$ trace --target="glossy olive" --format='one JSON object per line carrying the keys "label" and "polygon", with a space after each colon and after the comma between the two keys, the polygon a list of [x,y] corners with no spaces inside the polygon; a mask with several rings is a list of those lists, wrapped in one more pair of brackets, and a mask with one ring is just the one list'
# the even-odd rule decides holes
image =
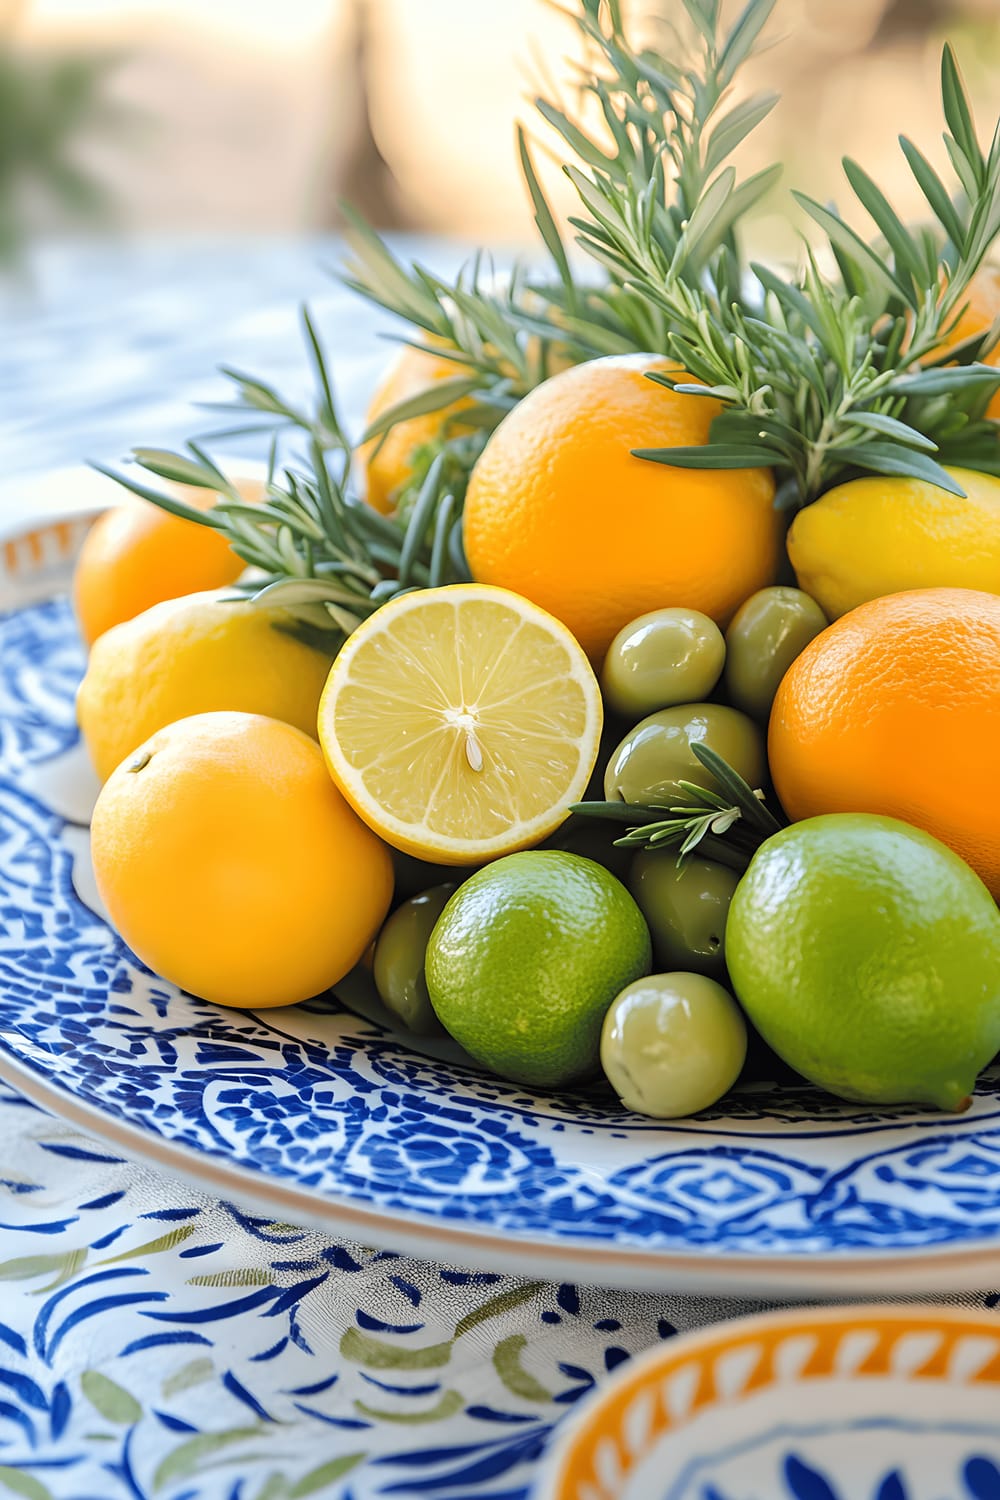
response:
{"label": "glossy olive", "polygon": [[388,919],[379,935],[374,952],[373,977],[380,997],[387,1009],[409,1030],[419,1035],[437,1034],[443,1030],[431,1006],[424,974],[425,952],[430,935],[445,905],[458,886],[450,883],[437,886],[403,902]]}
{"label": "glossy olive", "polygon": [[606,705],[613,711],[634,720],[664,707],[703,700],[710,694],[722,672],[725,659],[725,642],[716,622],[698,611],[681,608],[664,608],[638,617],[618,633],[608,650],[601,673],[601,687]]}
{"label": "glossy olive", "polygon": [[762,722],[766,722],[780,681],[794,660],[817,635],[827,627],[828,621],[817,602],[796,587],[774,586],[759,591],[746,600],[733,618],[726,633],[726,659],[723,683],[730,703]]}
{"label": "glossy olive", "polygon": [[711,775],[694,756],[690,743],[698,741],[713,749],[755,789],[763,784],[767,767],[763,735],[759,727],[746,715],[726,705],[701,703],[674,706],[647,717],[625,736],[611,757],[605,773],[605,796],[609,800],[672,805],[683,795],[676,782],[680,779],[717,791],[718,787]]}
{"label": "glossy olive", "polygon": [[730,902],[741,877],[736,871],[692,854],[678,867],[676,849],[666,850],[643,850],[634,856],[626,883],[646,919],[652,935],[654,962],[663,969],[685,969],[719,980],[725,974],[724,937]]}
{"label": "glossy olive", "polygon": [[717,982],[700,974],[673,972],[649,976],[632,983],[617,996],[604,1019],[601,1042],[601,1063],[610,1082],[627,1108],[655,1118],[680,1118],[710,1107],[734,1084],[742,1069],[747,1047],[747,1031],[742,1012],[732,996]]}

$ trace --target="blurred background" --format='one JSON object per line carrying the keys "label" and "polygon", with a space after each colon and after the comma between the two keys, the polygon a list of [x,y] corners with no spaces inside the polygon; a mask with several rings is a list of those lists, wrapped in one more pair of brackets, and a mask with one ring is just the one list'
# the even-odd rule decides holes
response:
{"label": "blurred background", "polygon": [[[346,195],[382,228],[449,234],[510,245],[528,237],[528,217],[514,162],[513,121],[531,117],[526,98],[540,79],[558,87],[576,50],[574,31],[546,0],[0,0],[0,244],[82,222],[130,233],[297,232],[336,228],[339,198]],[[903,209],[912,205],[894,136],[901,127],[933,151],[939,128],[936,75],[941,39],[954,39],[986,128],[1000,92],[1000,0],[781,0],[771,32],[776,42],[747,78],[782,91],[784,106],[747,151],[748,162],[783,156],[791,179],[821,196],[836,190],[841,154],[859,155],[881,183],[897,183]],[[680,10],[680,0],[632,0],[637,17],[669,17]]]}
{"label": "blurred background", "polygon": [[[513,149],[516,119],[540,127],[529,100],[539,91],[570,104],[578,34],[551,0],[0,0],[0,524],[44,502],[27,498],[24,481],[91,457],[114,463],[137,444],[171,446],[212,429],[202,404],[230,394],[216,367],[225,362],[262,376],[296,399],[312,399],[297,309],[308,298],[331,351],[343,415],[356,427],[387,356],[378,335],[393,334],[391,320],[346,292],[329,273],[338,260],[339,202],[351,199],[399,248],[448,273],[479,243],[491,246],[501,266],[533,233]],[[739,86],[781,91],[784,102],[743,149],[742,170],[784,158],[786,177],[750,229],[756,256],[792,255],[796,230],[787,184],[843,199],[840,157],[858,156],[907,215],[921,212],[895,139],[904,130],[942,167],[938,70],[942,39],[955,42],[984,135],[992,128],[1000,98],[1000,0],[778,0],[769,50],[756,59]],[[641,35],[678,19],[681,0],[623,0]],[[79,469],[47,491],[46,506],[85,505],[89,479]],[[536,153],[558,210],[572,212],[573,195],[556,162]],[[733,14],[742,0],[722,0]]]}

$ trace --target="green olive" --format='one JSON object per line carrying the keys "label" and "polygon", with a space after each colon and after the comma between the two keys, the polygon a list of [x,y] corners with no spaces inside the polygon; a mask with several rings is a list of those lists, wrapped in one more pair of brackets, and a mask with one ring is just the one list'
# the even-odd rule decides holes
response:
{"label": "green olive", "polygon": [[420,1036],[443,1032],[431,1005],[424,975],[425,952],[430,935],[447,901],[457,888],[456,884],[442,884],[404,901],[389,918],[379,934],[374,953],[373,976],[380,997],[387,1009],[410,1031]]}
{"label": "green olive", "polygon": [[762,722],[767,721],[779,683],[794,660],[829,623],[817,602],[799,589],[785,586],[774,586],[760,590],[745,601],[733,618],[726,633],[726,658],[724,684],[728,698],[733,705]]}
{"label": "green olive", "polygon": [[722,672],[725,659],[725,642],[716,622],[698,611],[682,608],[666,608],[639,616],[617,634],[608,651],[601,672],[601,687],[606,704],[612,711],[634,719],[668,706],[699,701],[710,694]]}
{"label": "green olive", "polygon": [[701,703],[675,706],[648,716],[626,735],[614,752],[605,771],[605,793],[606,799],[673,806],[683,794],[676,783],[682,779],[712,790],[719,790],[712,776],[695,757],[691,749],[692,742],[701,742],[714,750],[755,789],[763,784],[767,768],[763,736],[759,727],[746,715],[726,705]]}
{"label": "green olive", "polygon": [[743,1015],[733,997],[717,982],[700,974],[674,972],[644,977],[625,988],[613,1002],[604,1020],[601,1041],[601,1063],[611,1084],[627,1108],[655,1118],[680,1118],[710,1107],[735,1083],[743,1066],[747,1045],[747,1030]]}
{"label": "green olive", "polygon": [[626,883],[646,919],[652,937],[654,961],[666,969],[681,968],[719,979],[725,974],[724,937],[730,902],[741,877],[736,871],[692,854],[678,867],[676,850],[642,850],[634,856]]}

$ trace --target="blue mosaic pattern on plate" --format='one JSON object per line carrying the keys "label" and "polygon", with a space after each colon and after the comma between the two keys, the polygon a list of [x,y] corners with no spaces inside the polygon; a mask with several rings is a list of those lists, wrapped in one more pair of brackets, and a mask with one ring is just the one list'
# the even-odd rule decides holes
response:
{"label": "blue mosaic pattern on plate", "polygon": [[[684,1466],[683,1472],[669,1481],[662,1500],[755,1500],[764,1493],[772,1500],[944,1500],[945,1492],[949,1500],[1000,1500],[1000,1451],[996,1426],[940,1419],[912,1420],[904,1417],[905,1395],[898,1390],[886,1409],[894,1414],[860,1419],[846,1415],[819,1428],[797,1428],[794,1419],[775,1429],[766,1426],[749,1441],[727,1445],[723,1428],[715,1452],[704,1452]],[[885,1397],[871,1396],[876,1407]]]}
{"label": "blue mosaic pattern on plate", "polygon": [[596,1096],[535,1098],[459,1063],[424,1055],[400,1037],[325,997],[305,1007],[261,1016],[217,1008],[180,993],[147,972],[75,891],[72,873],[82,835],[33,790],[38,765],[55,767],[74,742],[72,695],[83,660],[66,603],[53,602],[0,617],[0,1048],[53,1085],[114,1118],[198,1153],[222,1159],[328,1200],[520,1237],[554,1236],[581,1245],[756,1256],[803,1256],[870,1248],[890,1251],[990,1242],[1000,1235],[1000,1083],[984,1079],[969,1113],[955,1118],[913,1110],[884,1114],[838,1103],[809,1089],[756,1086],[696,1120],[659,1125],[627,1114]]}

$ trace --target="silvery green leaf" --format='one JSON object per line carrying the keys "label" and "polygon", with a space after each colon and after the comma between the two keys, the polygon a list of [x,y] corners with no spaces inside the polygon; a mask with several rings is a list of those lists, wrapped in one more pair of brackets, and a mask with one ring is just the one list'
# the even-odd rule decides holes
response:
{"label": "silvery green leaf", "polygon": [[914,176],[932,211],[956,247],[961,248],[966,234],[959,214],[945,186],[931,165],[915,145],[906,137],[900,136],[899,143]]}
{"label": "silvery green leaf", "polygon": [[793,197],[826,233],[834,246],[839,248],[867,274],[870,279],[881,283],[884,289],[908,302],[912,297],[873,250],[834,212],[820,204],[806,194],[793,190]]}
{"label": "silvery green leaf", "polygon": [[737,445],[718,443],[702,445],[630,450],[633,456],[646,460],[674,467],[716,469],[733,469],[771,465],[775,458],[774,450],[765,446]]}
{"label": "silvery green leaf", "polygon": [[842,461],[876,473],[922,479],[961,498],[966,492],[940,465],[925,455],[912,449],[874,440],[870,442],[838,446],[835,454]]}
{"label": "silvery green leaf", "polygon": [[711,132],[705,150],[704,164],[706,172],[711,173],[753,132],[772,111],[781,97],[776,94],[766,94],[748,99],[735,106],[718,120]]}
{"label": "silvery green leaf", "polygon": [[217,484],[217,474],[213,467],[208,467],[199,459],[195,459],[167,450],[143,447],[132,449],[132,456],[141,467],[158,476],[172,481],[201,488],[215,489]]}
{"label": "silvery green leaf", "polygon": [[483,383],[477,376],[451,377],[434,382],[416,395],[394,404],[386,410],[366,428],[360,440],[361,446],[383,435],[400,422],[442,410],[476,391]]}
{"label": "silvery green leaf", "polygon": [[907,446],[929,452],[935,452],[938,446],[933,440],[901,421],[885,413],[860,411],[852,411],[849,420],[851,425],[886,435]]}
{"label": "silvery green leaf", "polygon": [[756,41],[767,22],[774,7],[775,0],[749,0],[726,40],[721,53],[719,67],[719,82],[725,87],[750,55]]}
{"label": "silvery green leaf", "polygon": [[222,529],[223,524],[218,516],[213,516],[211,511],[203,512],[188,505],[163,491],[155,489],[95,461],[89,461],[89,467],[111,479],[139,497],[146,500],[179,517],[218,529]]}
{"label": "silvery green leaf", "polygon": [[942,102],[946,120],[956,144],[972,170],[977,186],[981,183],[985,165],[967,98],[954,52],[950,44],[946,44],[942,54],[941,77]]}
{"label": "silvery green leaf", "polygon": [[897,376],[884,387],[886,393],[892,395],[919,396],[952,395],[976,383],[986,386],[1000,386],[1000,368],[978,363],[961,365],[937,367],[905,372]]}
{"label": "silvery green leaf", "polygon": [[523,127],[518,126],[517,137],[522,173],[532,201],[535,223],[556,267],[563,285],[572,293],[574,285],[564,244],[534,167]]}
{"label": "silvery green leaf", "polygon": [[844,157],[843,167],[854,192],[886,240],[895,258],[897,270],[904,270],[919,282],[922,278],[922,265],[919,247],[903,224],[882,191],[867,173],[852,158]]}

